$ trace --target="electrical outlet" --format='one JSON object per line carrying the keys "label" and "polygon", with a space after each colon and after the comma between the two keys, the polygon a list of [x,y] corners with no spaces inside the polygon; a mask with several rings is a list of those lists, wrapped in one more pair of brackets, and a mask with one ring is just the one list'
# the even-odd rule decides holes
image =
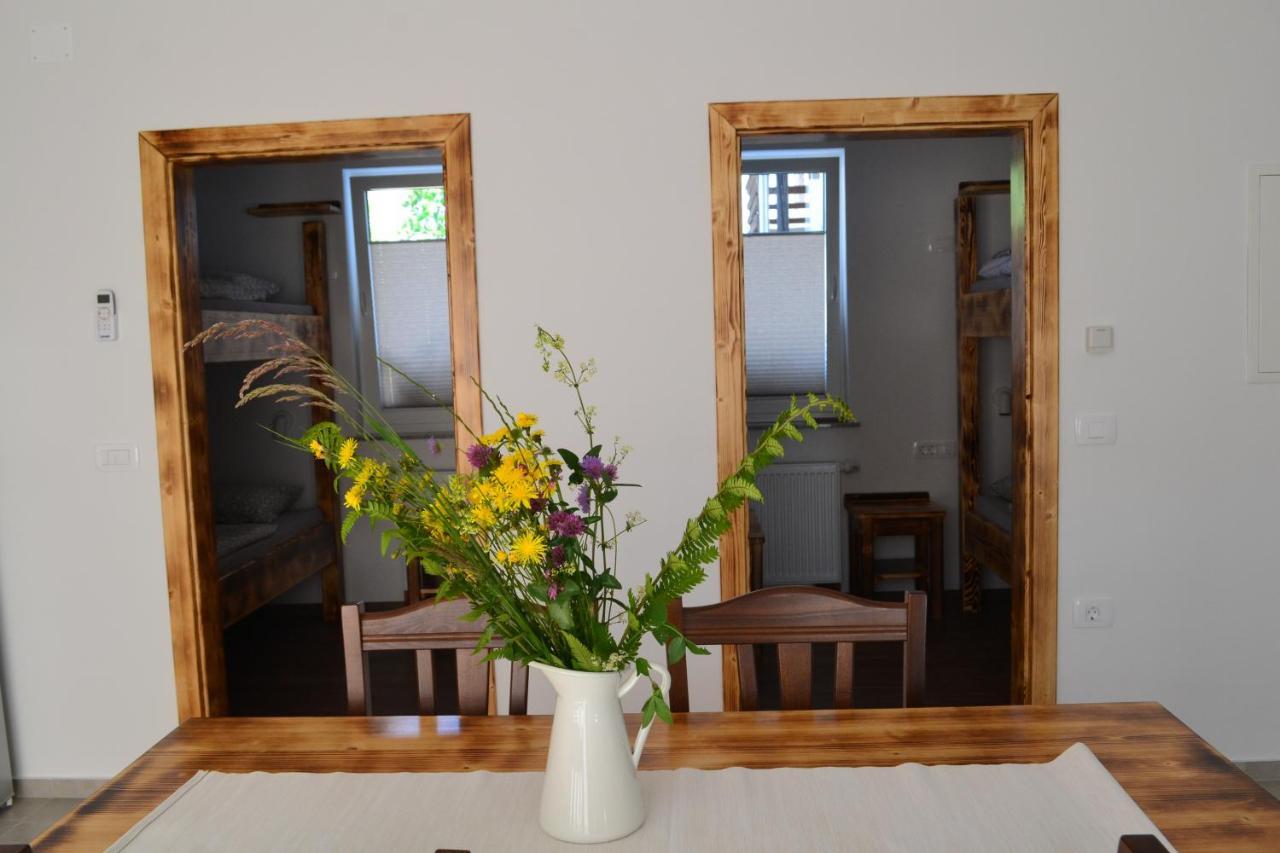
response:
{"label": "electrical outlet", "polygon": [[913,457],[919,459],[954,459],[956,455],[956,441],[918,441],[913,444]]}
{"label": "electrical outlet", "polygon": [[1112,599],[1108,597],[1093,597],[1091,598],[1078,598],[1074,601],[1073,616],[1073,623],[1075,627],[1084,628],[1107,628],[1112,627],[1114,619],[1114,611]]}

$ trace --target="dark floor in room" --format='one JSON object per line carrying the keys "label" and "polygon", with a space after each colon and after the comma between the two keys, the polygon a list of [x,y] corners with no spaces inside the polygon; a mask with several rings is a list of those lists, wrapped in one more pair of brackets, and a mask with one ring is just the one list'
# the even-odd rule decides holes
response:
{"label": "dark floor in room", "polygon": [[[225,632],[225,644],[231,715],[245,716],[340,715],[346,712],[341,632],[338,623],[324,623],[319,605],[279,605],[262,608]],[[928,705],[940,706],[1007,704],[1009,700],[1010,658],[1009,626],[1010,598],[1008,591],[985,591],[982,613],[967,617],[961,613],[958,593],[947,592],[943,620],[928,624],[926,679]],[[855,707],[894,707],[901,703],[901,646],[880,644],[859,644],[855,656]],[[375,714],[416,714],[416,684],[412,652],[388,652],[370,656],[371,692]],[[829,703],[834,652],[829,647],[815,649],[813,666],[816,704]],[[777,694],[776,681],[761,684],[762,703]]]}

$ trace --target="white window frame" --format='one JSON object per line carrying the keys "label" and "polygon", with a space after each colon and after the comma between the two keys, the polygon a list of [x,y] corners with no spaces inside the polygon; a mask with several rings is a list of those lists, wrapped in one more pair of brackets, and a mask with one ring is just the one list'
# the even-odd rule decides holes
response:
{"label": "white window frame", "polygon": [[[826,208],[824,215],[827,239],[827,344],[825,389],[811,389],[816,393],[825,393],[847,399],[848,319],[846,240],[843,224],[845,220],[845,165],[844,150],[839,148],[821,149],[767,149],[743,150],[741,154],[741,174],[821,172],[826,174],[825,188]],[[772,422],[790,402],[789,396],[749,396],[747,400],[747,423],[748,427],[763,426]],[[751,239],[753,235],[741,234],[742,240]]]}
{"label": "white window frame", "polygon": [[[443,186],[443,164],[427,164],[343,169],[344,204],[348,255],[351,308],[356,369],[356,385],[362,395],[377,407],[382,417],[404,438],[454,437],[453,416],[441,406],[382,408],[377,355],[377,331],[375,322],[365,192],[375,189],[406,187]],[[450,326],[451,337],[457,332]]]}

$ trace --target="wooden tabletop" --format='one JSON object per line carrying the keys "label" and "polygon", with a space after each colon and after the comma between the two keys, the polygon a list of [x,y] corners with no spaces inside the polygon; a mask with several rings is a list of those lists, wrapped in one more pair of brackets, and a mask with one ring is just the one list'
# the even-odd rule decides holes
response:
{"label": "wooden tabletop", "polygon": [[878,516],[911,517],[945,515],[946,507],[940,504],[926,500],[894,501],[876,501],[858,500],[851,496],[845,496],[845,506],[849,512],[858,516]]}
{"label": "wooden tabletop", "polygon": [[[673,726],[655,725],[644,754],[642,769],[894,765],[905,762],[941,764],[1049,761],[1075,742],[1085,742],[1179,851],[1280,851],[1280,804],[1159,704],[1125,704],[876,710],[677,714]],[[184,723],[32,844],[37,851],[102,851],[200,769],[224,771],[396,772],[542,770],[552,718],[534,717],[471,717],[213,718]]]}

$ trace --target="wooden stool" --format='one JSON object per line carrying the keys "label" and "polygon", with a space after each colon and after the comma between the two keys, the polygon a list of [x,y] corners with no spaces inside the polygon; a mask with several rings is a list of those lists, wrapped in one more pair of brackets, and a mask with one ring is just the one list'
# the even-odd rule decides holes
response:
{"label": "wooden stool", "polygon": [[[874,593],[877,580],[911,580],[915,589],[924,585],[928,592],[930,619],[942,618],[943,588],[943,531],[946,508],[930,500],[927,492],[846,493],[844,500],[850,526],[850,583],[859,595],[869,596]],[[914,536],[915,552],[912,558],[905,560],[874,560],[874,543],[879,536]],[[877,561],[879,566],[889,571],[877,571]]]}

